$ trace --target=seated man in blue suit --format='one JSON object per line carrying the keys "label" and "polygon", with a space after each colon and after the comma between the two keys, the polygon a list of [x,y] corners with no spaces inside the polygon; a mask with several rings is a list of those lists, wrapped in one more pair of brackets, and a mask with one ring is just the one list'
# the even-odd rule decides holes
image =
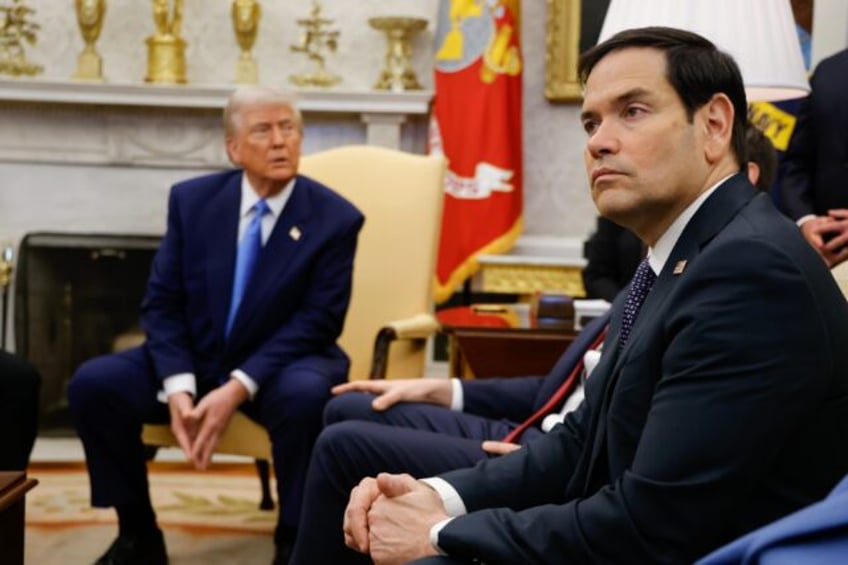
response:
{"label": "seated man in blue suit", "polygon": [[733,59],[696,34],[666,27],[625,30],[581,55],[579,69],[584,91],[581,119],[587,135],[584,157],[593,199],[600,214],[635,232],[648,248],[622,303],[614,305],[602,357],[587,382],[584,403],[553,430],[510,453],[420,481],[407,474],[382,474],[364,479],[352,491],[343,522],[346,543],[381,564],[415,561],[422,563],[688,563],[748,531],[822,498],[848,470],[848,450],[843,448],[848,422],[848,305],[823,262],[794,226],[774,208],[767,194],[757,192],[744,175],[747,104],[741,75]]}
{"label": "seated man in blue suit", "polygon": [[291,97],[272,89],[255,87],[236,90],[224,111],[227,153],[238,168],[175,184],[170,194],[166,233],[154,260],[141,314],[147,340],[144,346],[85,362],[73,376],[69,389],[71,409],[86,452],[94,506],[117,508],[120,535],[97,563],[166,563],[165,547],[149,497],[141,429],[143,422],[169,422],[186,456],[199,470],[206,467],[220,436],[237,408],[267,428],[271,439],[281,512],[275,534],[278,562],[286,562],[300,512],[303,481],[313,443],[321,427],[321,414],[332,386],[345,381],[350,360],[335,342],[341,332],[350,297],[353,260],[363,217],[355,207],[323,184],[297,174],[303,133],[302,117]]}
{"label": "seated man in blue suit", "polygon": [[513,450],[550,430],[582,397],[582,379],[597,360],[596,348],[603,339],[609,319],[608,313],[589,323],[563,354],[548,376],[472,380],[416,379],[354,381],[337,386],[332,391],[338,395],[329,402],[325,410],[325,428],[316,442],[305,486],[304,506],[292,561],[298,564],[343,562],[366,559],[345,546],[342,528],[343,515],[351,489],[364,478],[382,471],[405,472],[417,477],[424,477],[462,467],[468,467],[483,459]]}

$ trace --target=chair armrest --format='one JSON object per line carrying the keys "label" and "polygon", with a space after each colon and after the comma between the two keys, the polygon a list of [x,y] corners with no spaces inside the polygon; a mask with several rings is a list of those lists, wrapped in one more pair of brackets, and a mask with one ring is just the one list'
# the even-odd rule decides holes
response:
{"label": "chair armrest", "polygon": [[397,339],[426,339],[434,335],[440,327],[434,315],[422,313],[405,319],[389,322],[379,330],[375,339],[371,370],[369,375],[369,379],[385,379],[387,368],[389,349],[390,344]]}

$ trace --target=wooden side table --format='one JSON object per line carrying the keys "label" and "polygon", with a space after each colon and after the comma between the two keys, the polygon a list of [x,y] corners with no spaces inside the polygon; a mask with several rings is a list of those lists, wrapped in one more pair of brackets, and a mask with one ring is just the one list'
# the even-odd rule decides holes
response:
{"label": "wooden side table", "polygon": [[4,564],[13,565],[22,565],[24,561],[25,502],[25,494],[38,484],[36,480],[27,478],[25,473],[20,471],[1,471],[0,476],[0,559]]}
{"label": "wooden side table", "polygon": [[441,331],[449,337],[449,371],[451,377],[472,377],[481,378],[538,375],[546,375],[575,337],[572,321],[544,324],[530,316],[530,304],[510,304],[506,305],[478,305],[450,308],[438,311],[436,316],[441,325]]}

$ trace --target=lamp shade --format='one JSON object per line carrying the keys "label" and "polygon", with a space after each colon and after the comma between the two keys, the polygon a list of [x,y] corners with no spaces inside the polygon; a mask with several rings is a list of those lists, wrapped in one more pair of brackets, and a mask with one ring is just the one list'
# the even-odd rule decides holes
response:
{"label": "lamp shade", "polygon": [[740,68],[749,101],[775,101],[806,96],[810,90],[803,61],[800,45],[789,0],[611,0],[599,38],[600,42],[625,29],[653,26],[675,27],[700,34],[734,57]]}

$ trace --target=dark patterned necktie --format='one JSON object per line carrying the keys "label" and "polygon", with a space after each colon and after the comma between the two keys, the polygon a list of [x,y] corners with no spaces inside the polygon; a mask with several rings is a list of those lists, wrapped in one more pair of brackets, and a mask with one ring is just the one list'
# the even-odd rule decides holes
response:
{"label": "dark patterned necktie", "polygon": [[643,303],[657,278],[650,266],[647,256],[641,261],[631,282],[623,312],[620,335],[620,346],[623,348],[626,344],[633,326]]}

